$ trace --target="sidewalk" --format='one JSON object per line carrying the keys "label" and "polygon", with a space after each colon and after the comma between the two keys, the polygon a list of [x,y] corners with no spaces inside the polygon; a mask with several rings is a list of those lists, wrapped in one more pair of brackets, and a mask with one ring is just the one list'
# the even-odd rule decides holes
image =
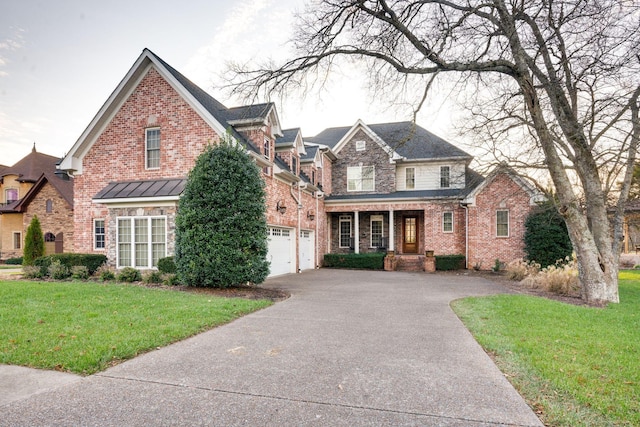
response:
{"label": "sidewalk", "polygon": [[504,291],[500,286],[479,278],[450,275],[334,270],[319,270],[269,280],[266,285],[288,290],[292,297],[271,307],[168,347],[144,355],[98,374],[0,406],[0,425],[140,425],[327,425],[338,426],[383,425],[493,426],[497,425],[538,426],[542,424],[471,336],[449,307],[449,301],[468,295],[483,295]]}

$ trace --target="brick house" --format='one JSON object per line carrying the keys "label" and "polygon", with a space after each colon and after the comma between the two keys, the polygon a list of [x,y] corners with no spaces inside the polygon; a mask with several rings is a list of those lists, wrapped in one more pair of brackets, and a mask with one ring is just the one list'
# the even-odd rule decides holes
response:
{"label": "brick house", "polygon": [[73,182],[67,174],[56,173],[59,158],[37,152],[35,146],[30,153],[11,167],[5,167],[0,170],[0,191],[2,199],[0,206],[0,260],[22,256],[26,231],[34,215],[38,216],[45,239],[45,254],[68,252],[73,251]]}
{"label": "brick house", "polygon": [[[155,268],[158,259],[174,253],[176,206],[190,170],[206,145],[216,143],[226,134],[243,145],[248,155],[262,168],[265,183],[271,276],[320,267],[323,254],[330,252],[362,252],[383,250],[420,261],[427,249],[439,254],[466,253],[470,261],[490,268],[493,258],[521,254],[521,214],[531,208],[532,196],[523,183],[500,171],[485,180],[467,167],[472,156],[412,123],[391,123],[369,126],[360,121],[353,126],[327,129],[314,137],[306,139],[299,128],[282,129],[274,103],[227,108],[146,48],[63,160],[59,167],[75,177],[74,251],[104,253],[114,267]],[[472,224],[495,231],[473,231]]]}

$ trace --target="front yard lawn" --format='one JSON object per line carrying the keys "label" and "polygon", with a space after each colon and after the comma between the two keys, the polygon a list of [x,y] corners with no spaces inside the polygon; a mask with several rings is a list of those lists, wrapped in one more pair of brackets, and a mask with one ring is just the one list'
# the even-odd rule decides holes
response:
{"label": "front yard lawn", "polygon": [[504,295],[458,300],[451,305],[477,340],[494,359],[503,372],[536,411],[546,425],[563,426],[583,426],[640,425],[640,271],[625,271],[620,273],[620,304],[612,304],[604,309],[576,306],[537,297],[518,295]]}
{"label": "front yard lawn", "polygon": [[117,284],[100,284],[88,282],[52,282],[0,281],[0,363],[66,371],[87,375],[103,370],[120,361],[132,358],[139,354],[180,340],[270,305],[271,301],[234,298],[221,298],[205,294],[198,294]]}

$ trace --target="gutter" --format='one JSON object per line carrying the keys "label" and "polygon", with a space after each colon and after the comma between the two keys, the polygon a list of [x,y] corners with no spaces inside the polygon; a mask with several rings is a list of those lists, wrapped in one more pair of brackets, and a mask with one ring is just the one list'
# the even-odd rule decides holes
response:
{"label": "gutter", "polygon": [[468,203],[465,203],[461,202],[460,205],[465,211],[465,268],[468,269],[469,267],[469,228],[468,207]]}

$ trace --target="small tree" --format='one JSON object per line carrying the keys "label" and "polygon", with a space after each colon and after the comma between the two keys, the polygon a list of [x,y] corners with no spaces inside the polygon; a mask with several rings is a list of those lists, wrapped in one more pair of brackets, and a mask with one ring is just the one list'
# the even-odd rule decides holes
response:
{"label": "small tree", "polygon": [[269,264],[266,259],[267,251],[267,232],[265,210],[265,192],[260,170],[242,148],[227,141],[215,147],[209,147],[197,158],[195,167],[190,173],[184,192],[180,200],[176,221],[176,239],[175,262],[180,283],[191,286],[216,287],[225,287],[247,283],[261,283],[269,274]]}
{"label": "small tree", "polygon": [[44,239],[40,223],[38,217],[34,215],[26,232],[25,243],[23,255],[23,265],[28,266],[33,264],[35,259],[44,255]]}
{"label": "small tree", "polygon": [[551,203],[546,203],[535,210],[529,215],[525,223],[525,233],[524,237],[525,247],[525,251],[529,260],[537,262],[543,267],[555,264],[556,261],[564,259],[572,254],[572,246],[565,222],[555,206]]}

